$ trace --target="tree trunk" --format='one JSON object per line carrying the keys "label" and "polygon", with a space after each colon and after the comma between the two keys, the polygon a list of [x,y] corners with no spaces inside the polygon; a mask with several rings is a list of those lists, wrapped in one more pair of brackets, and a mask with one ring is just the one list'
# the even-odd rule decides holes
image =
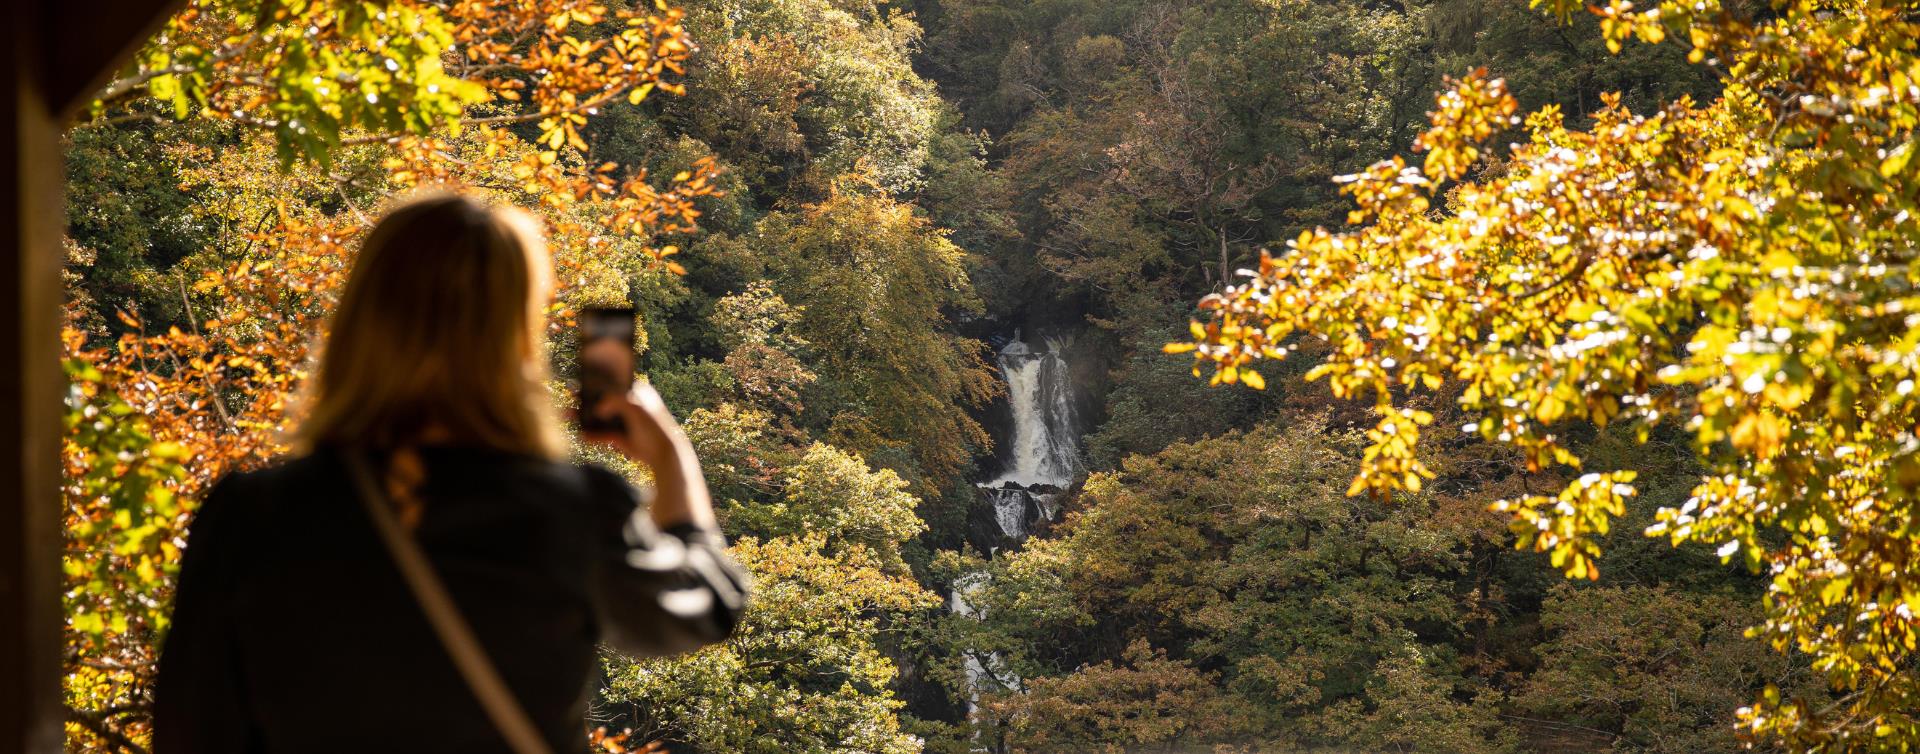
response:
{"label": "tree trunk", "polygon": [[1228,245],[1223,228],[1213,233],[1217,240],[1219,248],[1219,269],[1222,288],[1228,287],[1231,283],[1231,274]]}

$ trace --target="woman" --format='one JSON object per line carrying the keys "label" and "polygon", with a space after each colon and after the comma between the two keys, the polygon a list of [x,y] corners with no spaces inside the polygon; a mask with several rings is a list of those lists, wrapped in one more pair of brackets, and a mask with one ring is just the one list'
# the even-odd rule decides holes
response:
{"label": "woman", "polygon": [[[154,752],[586,751],[586,710],[602,641],[629,653],[666,655],[721,640],[733,629],[744,601],[744,582],[725,556],[696,456],[657,394],[643,386],[594,410],[625,425],[620,436],[597,438],[651,468],[656,483],[650,508],[622,478],[597,467],[568,465],[562,431],[550,404],[543,336],[553,273],[535,219],[457,195],[435,195],[409,202],[383,218],[367,237],[337,309],[312,390],[310,415],[294,435],[295,457],[266,470],[232,476],[213,486],[193,524],[155,691]],[[457,646],[462,627],[478,649],[463,656]],[[433,595],[449,597],[447,611],[430,610]],[[516,713],[526,739],[510,741]]]}

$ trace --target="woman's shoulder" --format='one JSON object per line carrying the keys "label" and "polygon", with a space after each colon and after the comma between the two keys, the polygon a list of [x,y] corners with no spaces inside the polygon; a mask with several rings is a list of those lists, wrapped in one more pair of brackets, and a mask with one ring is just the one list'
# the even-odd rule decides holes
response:
{"label": "woman's shoulder", "polygon": [[527,454],[474,447],[435,446],[418,449],[429,468],[429,479],[437,471],[444,472],[446,477],[465,480],[467,484],[512,487],[531,484],[558,496],[604,500],[608,498],[628,499],[634,496],[633,486],[621,475],[597,463],[544,458]]}
{"label": "woman's shoulder", "polygon": [[641,503],[644,497],[643,491],[636,487],[624,476],[602,465],[588,461],[567,464],[583,486],[585,494],[597,503],[613,506],[622,510],[628,510]]}
{"label": "woman's shoulder", "polygon": [[310,518],[320,509],[315,503],[340,496],[349,488],[345,470],[336,457],[324,452],[279,458],[251,468],[229,471],[212,483],[200,497],[193,525],[196,530],[252,531],[282,527],[292,518]]}
{"label": "woman's shoulder", "polygon": [[297,527],[286,527],[289,516],[310,515],[315,507],[303,504],[330,494],[326,480],[333,475],[327,467],[334,461],[325,457],[300,456],[278,459],[253,468],[230,471],[220,476],[200,495],[189,529],[190,549],[226,553],[215,558],[248,557],[259,548],[251,543],[261,531],[300,531]]}
{"label": "woman's shoulder", "polygon": [[337,458],[325,452],[278,458],[253,468],[228,472],[216,481],[205,496],[207,505],[227,501],[277,498],[290,491],[319,491],[325,488],[324,480],[340,477],[341,471]]}
{"label": "woman's shoulder", "polygon": [[310,452],[286,455],[251,468],[230,472],[218,480],[209,491],[208,498],[262,499],[305,498],[320,495],[332,495],[350,484],[347,467],[340,453],[331,449],[317,449]]}
{"label": "woman's shoulder", "polygon": [[[642,500],[642,494],[624,476],[597,463],[547,459],[529,455],[472,447],[432,446],[417,448],[427,467],[430,485],[462,494],[519,491],[522,495],[537,490],[544,500],[571,499],[602,505],[630,506]],[[205,498],[208,503],[221,503],[221,507],[245,507],[261,513],[286,501],[304,501],[322,497],[335,497],[350,490],[350,474],[341,450],[324,448],[307,453],[281,458],[257,468],[231,473],[215,483]]]}

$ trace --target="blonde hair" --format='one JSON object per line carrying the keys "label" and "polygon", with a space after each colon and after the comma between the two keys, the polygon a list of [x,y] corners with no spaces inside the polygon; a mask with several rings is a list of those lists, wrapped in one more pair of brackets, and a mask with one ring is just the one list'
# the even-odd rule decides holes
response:
{"label": "blonde hair", "polygon": [[548,373],[544,347],[546,247],[537,220],[525,212],[450,193],[435,193],[413,199],[388,212],[367,235],[341,296],[308,397],[309,415],[292,437],[295,448],[305,453],[326,445],[391,450],[424,441],[480,446],[550,458],[563,456],[566,446],[546,385]]}

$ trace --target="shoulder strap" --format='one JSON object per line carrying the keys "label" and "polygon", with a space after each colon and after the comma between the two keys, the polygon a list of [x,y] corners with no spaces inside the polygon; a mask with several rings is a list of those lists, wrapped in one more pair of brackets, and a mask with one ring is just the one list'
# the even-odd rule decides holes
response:
{"label": "shoulder strap", "polygon": [[516,754],[553,754],[550,747],[507,686],[411,534],[402,530],[364,458],[350,451],[344,455],[357,485],[360,498],[381,538],[442,643],[491,720]]}

